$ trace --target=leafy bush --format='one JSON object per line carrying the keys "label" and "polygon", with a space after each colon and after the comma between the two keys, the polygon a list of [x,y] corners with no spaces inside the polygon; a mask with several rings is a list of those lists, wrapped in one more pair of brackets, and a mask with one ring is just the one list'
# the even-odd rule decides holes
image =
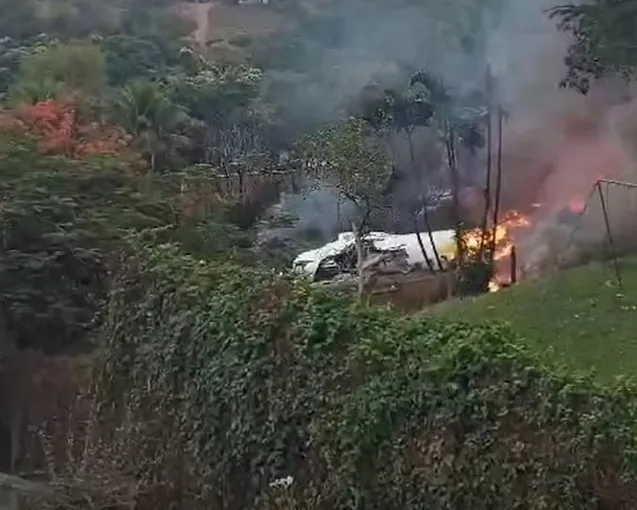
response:
{"label": "leafy bush", "polygon": [[21,60],[20,67],[21,81],[27,83],[37,83],[49,78],[61,84],[71,91],[92,94],[99,94],[106,81],[106,65],[104,56],[99,45],[89,43],[59,44],[47,46],[36,53],[28,54]]}
{"label": "leafy bush", "polygon": [[0,232],[3,238],[0,253],[0,309],[9,330],[20,347],[33,347],[50,353],[74,347],[90,330],[106,294],[108,283],[108,261],[121,247],[126,236],[132,232],[145,232],[156,239],[178,241],[190,253],[231,254],[239,236],[232,228],[218,223],[211,212],[201,218],[188,219],[182,214],[179,194],[163,182],[134,175],[128,159],[121,157],[87,157],[77,160],[43,156],[29,140],[0,135]]}
{"label": "leafy bush", "polygon": [[102,47],[105,58],[108,80],[111,85],[120,86],[134,79],[150,78],[167,74],[171,65],[176,58],[171,54],[171,50],[162,39],[155,37],[137,37],[124,34],[117,34],[105,38],[102,43]]}
{"label": "leafy bush", "polygon": [[[477,327],[422,317],[404,318],[383,310],[366,309],[287,279],[230,264],[205,262],[183,254],[176,245],[144,246],[133,244],[133,255],[121,258],[103,331],[106,350],[95,380],[95,394],[101,410],[94,423],[108,423],[103,441],[123,422],[136,424],[129,432],[125,476],[137,482],[136,507],[233,508],[476,508],[633,508],[637,497],[636,436],[637,400],[632,386],[622,383],[611,389],[540,366],[530,354],[519,347],[512,332],[499,326]],[[81,465],[105,465],[98,451],[95,458]],[[292,476],[292,486],[272,482]],[[77,484],[73,488],[78,495],[87,488]]]}
{"label": "leafy bush", "polygon": [[3,244],[0,253],[0,302],[10,330],[14,332],[20,345],[37,347],[53,351],[73,343],[83,335],[105,295],[106,285],[106,262],[109,251],[130,228],[144,229],[162,226],[170,221],[172,212],[167,205],[136,193],[116,159],[91,159],[78,162],[41,156],[33,145],[22,139],[3,137],[0,141],[0,181],[2,211],[1,228]]}
{"label": "leafy bush", "polygon": [[489,283],[492,279],[494,275],[494,265],[492,260],[492,256],[484,251],[474,250],[468,250],[465,254],[464,261],[458,268],[458,290],[459,294],[464,296],[471,295],[476,295],[487,292],[489,288]]}

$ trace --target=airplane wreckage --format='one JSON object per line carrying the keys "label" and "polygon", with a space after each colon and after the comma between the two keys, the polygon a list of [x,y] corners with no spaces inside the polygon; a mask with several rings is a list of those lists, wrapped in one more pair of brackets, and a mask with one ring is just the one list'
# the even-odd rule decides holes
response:
{"label": "airplane wreckage", "polygon": [[[428,233],[421,233],[422,248],[416,234],[391,234],[383,232],[371,232],[363,236],[362,240],[365,257],[362,264],[364,272],[373,273],[402,275],[429,270],[422,250],[434,265],[434,269],[442,270],[448,262],[455,257],[456,245],[453,230],[432,231],[431,240]],[[354,232],[345,232],[340,234],[336,240],[316,249],[307,251],[297,256],[293,263],[293,270],[314,282],[320,282],[325,284],[343,282],[354,279],[358,277],[356,241]],[[441,266],[436,261],[436,249]]]}

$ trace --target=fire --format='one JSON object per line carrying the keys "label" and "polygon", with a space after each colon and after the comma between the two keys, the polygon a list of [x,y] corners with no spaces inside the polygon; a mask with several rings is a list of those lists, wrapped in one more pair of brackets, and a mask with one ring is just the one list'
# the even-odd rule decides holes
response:
{"label": "fire", "polygon": [[[487,230],[486,232],[479,228],[468,231],[464,235],[464,245],[469,252],[478,252],[481,248],[485,248],[494,243],[495,250],[493,256],[495,275],[489,285],[489,291],[494,292],[499,290],[510,282],[512,269],[509,263],[514,247],[514,240],[516,233],[532,227],[531,217],[512,209],[503,216],[495,227]],[[568,202],[568,209],[574,213],[582,213],[586,206],[586,200],[575,194]],[[535,203],[531,206],[535,211],[543,209],[544,203]]]}
{"label": "fire", "polygon": [[464,238],[464,242],[466,247],[469,251],[476,250],[488,243],[495,241],[495,250],[494,259],[497,261],[508,256],[513,246],[513,241],[511,237],[511,231],[522,228],[526,228],[531,226],[531,222],[528,217],[516,211],[510,211],[501,219],[496,227],[485,232],[480,229],[474,229],[465,233]]}
{"label": "fire", "polygon": [[513,234],[515,230],[527,228],[531,226],[531,221],[529,217],[517,211],[512,210],[505,214],[496,227],[485,232],[481,229],[476,229],[466,232],[463,239],[466,248],[470,251],[477,251],[482,247],[494,242],[495,247],[494,258],[496,265],[496,275],[493,280],[489,283],[489,292],[495,292],[501,288],[501,283],[504,279],[500,273],[506,273],[500,262],[508,259],[511,255],[514,244],[513,239]]}
{"label": "fire", "polygon": [[582,197],[578,196],[575,196],[570,199],[568,206],[569,210],[574,213],[579,213],[583,212],[586,206],[586,202],[585,201]]}

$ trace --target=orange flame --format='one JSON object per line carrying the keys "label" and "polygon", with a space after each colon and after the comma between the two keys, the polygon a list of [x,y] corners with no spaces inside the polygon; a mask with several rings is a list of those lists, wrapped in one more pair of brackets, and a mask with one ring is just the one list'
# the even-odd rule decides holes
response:
{"label": "orange flame", "polygon": [[583,212],[586,206],[585,200],[581,197],[579,196],[575,196],[570,199],[568,206],[569,210],[574,213],[579,213]]}
{"label": "orange flame", "polygon": [[[509,264],[506,262],[510,259],[514,243],[515,233],[533,226],[530,217],[513,209],[505,214],[495,227],[484,232],[479,228],[471,230],[465,233],[463,238],[466,249],[470,252],[476,252],[490,243],[494,243],[495,247],[493,258],[495,265],[495,276],[489,284],[489,291],[494,292],[501,289],[504,284],[508,283],[510,272]],[[574,213],[582,213],[586,206],[586,200],[575,194],[568,203],[568,209]],[[536,203],[531,206],[535,210],[544,208],[542,203]]]}
{"label": "orange flame", "polygon": [[513,246],[514,246],[512,234],[514,230],[527,228],[531,226],[531,219],[517,211],[509,211],[500,221],[496,227],[485,232],[481,229],[474,229],[465,233],[463,240],[466,248],[470,251],[476,251],[487,244],[493,242],[495,246],[494,259],[496,263],[496,276],[489,284],[489,291],[494,292],[500,289],[503,278],[501,274],[497,274],[507,271],[499,271],[501,264],[497,263],[510,257]]}

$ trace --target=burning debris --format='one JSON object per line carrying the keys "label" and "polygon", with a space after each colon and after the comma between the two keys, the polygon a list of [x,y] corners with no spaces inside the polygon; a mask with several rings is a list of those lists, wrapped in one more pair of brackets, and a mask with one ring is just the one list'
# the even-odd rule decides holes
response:
{"label": "burning debris", "polygon": [[[363,262],[363,271],[379,274],[406,274],[416,271],[424,271],[428,269],[426,256],[436,271],[443,271],[458,257],[454,230],[432,231],[431,240],[428,232],[420,233],[420,242],[416,234],[399,235],[382,232],[371,232],[363,238],[364,252],[366,256]],[[337,240],[326,244],[319,248],[302,253],[294,260],[293,269],[316,282],[326,282],[348,278],[355,278],[358,273],[355,237],[351,231],[339,235]],[[506,215],[495,229],[484,233],[478,228],[465,233],[464,242],[467,251],[478,251],[483,244],[493,243],[495,247],[494,258],[497,268],[496,278],[491,286],[494,291],[504,284],[507,264],[513,246],[515,232],[531,225],[529,218],[517,212],[511,212]],[[436,251],[439,257],[442,267],[437,262]]]}
{"label": "burning debris", "polygon": [[[466,254],[487,253],[492,250],[494,276],[488,287],[493,292],[522,279],[533,279],[546,276],[560,269],[603,257],[608,251],[609,238],[608,223],[614,224],[617,234],[614,249],[637,249],[637,242],[632,238],[632,228],[619,220],[626,217],[626,197],[616,196],[606,189],[608,203],[624,203],[623,208],[616,212],[617,218],[606,216],[600,183],[585,199],[575,194],[562,209],[558,210],[540,203],[531,204],[527,213],[511,210],[500,218],[496,227],[484,231],[478,228],[464,232],[463,241]],[[366,288],[374,290],[382,283],[394,282],[394,287],[407,283],[411,285],[419,273],[423,279],[437,275],[456,273],[452,270],[457,264],[457,248],[454,230],[442,230],[429,233],[399,235],[382,232],[372,232],[364,236],[362,272]],[[352,283],[360,276],[357,264],[355,233],[347,232],[339,235],[337,240],[299,255],[293,263],[294,270],[305,275],[313,281],[327,283]],[[598,181],[608,186],[637,188],[635,185],[611,181]],[[637,200],[633,211],[632,218],[637,214]],[[599,199],[593,191],[599,188]],[[438,252],[440,264],[436,262]]]}

